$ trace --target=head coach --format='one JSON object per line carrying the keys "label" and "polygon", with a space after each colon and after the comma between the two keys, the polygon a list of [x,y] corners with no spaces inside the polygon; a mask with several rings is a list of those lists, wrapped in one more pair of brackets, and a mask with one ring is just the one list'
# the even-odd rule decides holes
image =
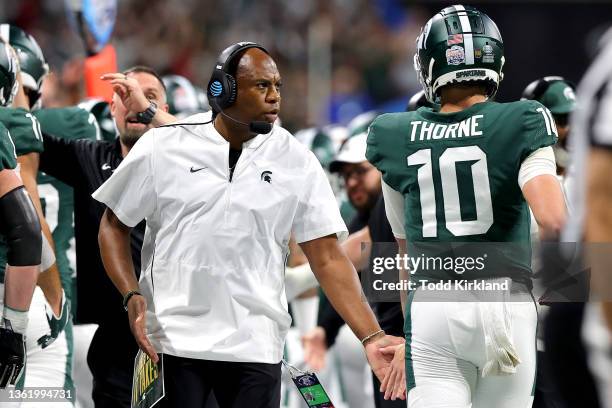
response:
{"label": "head coach", "polygon": [[[146,137],[140,139],[110,179],[92,195],[108,206],[100,225],[99,239],[102,257],[108,274],[124,297],[133,333],[139,346],[156,362],[160,353],[164,353],[166,406],[199,407],[212,389],[221,407],[278,407],[280,403],[280,364],[285,336],[290,324],[284,287],[284,271],[289,239],[292,232],[306,255],[317,278],[336,309],[364,344],[366,354],[375,373],[382,379],[389,365],[378,349],[400,340],[384,334],[367,304],[362,300],[360,284],[354,269],[340,248],[337,237],[347,233],[326,176],[315,156],[283,128],[273,125],[279,112],[281,79],[275,63],[266,50],[258,44],[245,42],[232,45],[221,54],[215,66],[208,88],[208,96],[213,108],[213,119],[208,122],[177,124],[151,130]],[[144,218],[148,223],[142,254],[142,272],[138,283],[129,253],[129,230]]]}

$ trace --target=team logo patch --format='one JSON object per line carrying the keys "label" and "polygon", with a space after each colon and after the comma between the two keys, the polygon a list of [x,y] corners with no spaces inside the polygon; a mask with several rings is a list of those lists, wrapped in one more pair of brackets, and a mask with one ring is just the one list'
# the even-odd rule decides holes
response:
{"label": "team logo patch", "polygon": [[457,65],[461,64],[465,62],[465,52],[463,47],[456,45],[454,45],[446,50],[446,55],[447,63],[451,65]]}
{"label": "team logo patch", "polygon": [[463,43],[463,35],[461,34],[456,34],[448,36],[447,45],[452,45],[456,44]]}
{"label": "team logo patch", "polygon": [[270,185],[271,183],[271,178],[272,172],[270,171],[265,171],[261,173],[260,178],[261,180],[269,183]]}
{"label": "team logo patch", "polygon": [[494,63],[494,55],[493,48],[491,45],[487,44],[483,47],[482,51],[484,55],[483,54],[482,61],[484,63]]}
{"label": "team logo patch", "polygon": [[575,94],[572,88],[568,86],[563,90],[563,94],[566,99],[574,101],[576,98]]}
{"label": "team logo patch", "polygon": [[482,56],[482,50],[480,49],[476,49],[475,48],[474,53],[475,58],[480,59]]}

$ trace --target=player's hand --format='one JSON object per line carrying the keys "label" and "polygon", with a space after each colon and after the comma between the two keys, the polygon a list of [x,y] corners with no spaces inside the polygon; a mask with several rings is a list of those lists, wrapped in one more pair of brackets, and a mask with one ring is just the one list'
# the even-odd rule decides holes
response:
{"label": "player's hand", "polygon": [[400,399],[404,400],[406,396],[405,357],[405,344],[398,344],[400,345],[389,346],[380,350],[383,355],[393,356],[389,370],[381,385],[380,391],[385,393],[384,396],[385,401],[389,399],[393,400]]}
{"label": "player's hand", "polygon": [[25,363],[25,341],[22,334],[14,332],[12,329],[0,327],[0,389],[6,388],[7,385],[15,385],[22,373]]}
{"label": "player's hand", "polygon": [[374,337],[365,344],[365,351],[368,362],[372,370],[381,383],[383,382],[389,370],[393,355],[383,354],[381,350],[390,346],[396,346],[405,342],[404,338],[382,334],[378,337]]}
{"label": "player's hand", "polygon": [[129,77],[121,73],[110,73],[101,76],[101,80],[109,81],[113,87],[113,91],[117,94],[128,111],[135,113],[143,112],[150,106],[150,102],[144,94],[140,85],[136,79],[132,77]]}
{"label": "player's hand", "polygon": [[147,306],[145,298],[140,295],[134,295],[129,299],[128,306],[128,313],[130,328],[135,339],[140,349],[149,356],[154,363],[158,363],[158,356],[153,346],[150,342],[146,334],[146,314]]}
{"label": "player's hand", "polygon": [[37,342],[43,349],[47,347],[55,341],[64,329],[66,326],[70,318],[70,303],[66,298],[64,293],[62,290],[61,305],[59,316],[56,315],[51,305],[47,302],[45,302],[45,309],[50,330],[49,334],[43,336],[38,339]]}
{"label": "player's hand", "polygon": [[326,336],[325,330],[322,327],[318,326],[302,336],[302,343],[304,355],[304,360],[311,369],[315,371],[319,371],[325,368],[327,351]]}

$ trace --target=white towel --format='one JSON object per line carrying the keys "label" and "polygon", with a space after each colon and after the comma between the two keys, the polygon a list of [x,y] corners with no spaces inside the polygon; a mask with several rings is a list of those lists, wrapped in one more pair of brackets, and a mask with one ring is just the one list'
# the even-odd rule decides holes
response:
{"label": "white towel", "polygon": [[486,362],[482,368],[482,377],[493,375],[510,375],[516,373],[516,368],[521,362],[512,340],[512,329],[510,311],[509,305],[505,302],[482,302],[480,305],[481,315],[485,338]]}

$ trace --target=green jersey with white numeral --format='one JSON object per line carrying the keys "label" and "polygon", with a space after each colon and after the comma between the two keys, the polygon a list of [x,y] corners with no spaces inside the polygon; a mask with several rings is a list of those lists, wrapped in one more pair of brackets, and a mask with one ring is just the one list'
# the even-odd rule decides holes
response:
{"label": "green jersey with white numeral", "polygon": [[13,143],[9,132],[7,128],[0,122],[0,170],[10,169],[14,169],[16,166],[16,154],[15,147]]}
{"label": "green jersey with white numeral", "polygon": [[40,153],[44,150],[43,145],[42,137],[40,129],[40,125],[32,113],[22,108],[8,108],[0,107],[0,121],[9,131],[12,139],[15,145],[17,157],[31,153]]}
{"label": "green jersey with white numeral", "polygon": [[[61,281],[67,297],[72,303],[72,310],[76,310],[73,290],[75,283],[75,271],[76,267],[73,216],[74,199],[72,187],[46,174],[39,172],[37,179],[41,199],[48,224],[51,228],[56,250],[56,262],[60,273]],[[78,107],[66,107],[64,108],[49,108],[35,110],[33,113],[40,123],[43,132],[48,134],[67,139],[91,139],[95,140],[99,138],[99,130],[95,118],[90,112]]]}
{"label": "green jersey with white numeral", "polygon": [[[44,149],[39,124],[35,117],[27,110],[19,108],[15,109],[11,108],[0,107],[0,123],[7,128],[14,145],[14,152],[16,156],[20,156],[31,153],[41,153]],[[6,253],[8,248],[3,236],[0,239],[0,265],[5,265],[7,261]],[[4,267],[0,267],[0,282],[4,280]]]}
{"label": "green jersey with white numeral", "polygon": [[[440,113],[424,108],[411,112],[382,115],[375,120],[369,129],[367,159],[381,171],[385,182],[404,196],[406,242],[420,244],[418,251],[428,247],[433,248],[438,243],[504,242],[519,245],[498,245],[497,257],[505,258],[507,269],[524,276],[530,272],[529,210],[518,183],[519,170],[523,161],[537,149],[555,144],[557,136],[551,113],[540,103],[533,101],[521,101],[505,104],[493,102],[478,103],[460,112]],[[476,274],[464,274],[461,278],[478,278],[499,276],[500,270],[486,272],[486,268]],[[445,278],[439,275],[429,278]]]}

